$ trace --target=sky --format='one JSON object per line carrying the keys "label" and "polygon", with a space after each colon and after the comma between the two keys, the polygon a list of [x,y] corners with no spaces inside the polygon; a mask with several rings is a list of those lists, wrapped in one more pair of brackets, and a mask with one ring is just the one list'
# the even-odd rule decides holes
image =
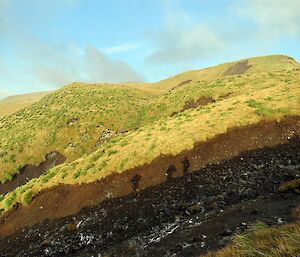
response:
{"label": "sky", "polygon": [[11,95],[52,90],[77,81],[90,83],[101,82],[155,82],[187,70],[203,68],[234,60],[263,55],[286,54],[300,61],[300,0],[160,0],[38,0],[0,0],[0,99]]}

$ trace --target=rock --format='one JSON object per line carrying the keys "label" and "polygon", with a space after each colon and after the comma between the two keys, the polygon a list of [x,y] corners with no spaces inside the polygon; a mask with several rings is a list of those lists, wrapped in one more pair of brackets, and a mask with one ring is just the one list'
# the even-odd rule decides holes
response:
{"label": "rock", "polygon": [[190,205],[189,205],[185,203],[183,204],[179,207],[180,212],[184,212],[182,213],[188,215],[199,213],[197,212],[202,212],[204,208],[203,207],[201,203],[197,203]]}
{"label": "rock", "polygon": [[229,228],[225,228],[225,230],[219,234],[221,237],[227,237],[231,235],[232,235],[233,231]]}
{"label": "rock", "polygon": [[52,241],[50,241],[52,240],[48,238],[48,239],[43,240],[41,244],[41,246],[46,246],[44,247],[50,246]]}
{"label": "rock", "polygon": [[72,223],[68,224],[67,223],[66,227],[69,232],[71,232],[77,229],[76,224]]}
{"label": "rock", "polygon": [[209,204],[209,209],[215,209],[219,206],[218,205],[217,201],[214,201]]}

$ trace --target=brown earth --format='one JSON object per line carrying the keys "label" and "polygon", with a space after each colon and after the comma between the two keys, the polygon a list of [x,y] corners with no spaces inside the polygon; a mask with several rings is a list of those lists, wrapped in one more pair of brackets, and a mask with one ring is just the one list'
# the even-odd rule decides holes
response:
{"label": "brown earth", "polygon": [[183,81],[176,86],[170,90],[168,91],[170,92],[174,90],[175,89],[188,84],[192,82],[192,80],[190,79],[188,80]]}
{"label": "brown earth", "polygon": [[251,69],[251,65],[248,65],[248,60],[242,62],[240,62],[228,68],[224,73],[225,76],[234,75],[244,74],[250,67]]}
{"label": "brown earth", "polygon": [[43,174],[44,172],[51,168],[64,162],[65,162],[66,158],[62,155],[56,152],[54,152],[47,155],[46,156],[45,161],[44,161],[37,166],[31,165],[26,165],[21,169],[19,174],[15,175],[12,180],[7,182],[4,184],[0,185],[0,194],[6,195],[5,194],[26,183],[30,180],[34,178],[36,178]]}
{"label": "brown earth", "polygon": [[[283,192],[277,192],[281,186],[300,177],[300,137],[294,137],[286,143],[271,147],[266,147],[244,152],[239,155],[218,164],[207,165],[203,168],[176,178],[170,178],[175,166],[170,167],[166,173],[169,178],[166,182],[153,187],[131,193],[127,196],[123,197],[108,199],[95,206],[84,208],[77,213],[66,217],[52,220],[46,220],[42,223],[23,229],[16,234],[0,240],[0,257],[44,257],[55,256],[84,257],[88,256],[95,257],[103,256],[112,257],[136,257],[140,256],[155,257],[196,257],[210,250],[216,250],[231,243],[236,233],[241,233],[255,222],[262,222],[270,226],[294,222],[297,213],[291,210],[300,204],[300,195],[297,188],[291,187]],[[138,176],[131,181],[138,181]]]}
{"label": "brown earth", "polygon": [[212,98],[208,97],[202,97],[194,101],[187,101],[181,110],[177,112],[174,112],[170,115],[172,116],[176,115],[178,113],[183,112],[188,109],[192,109],[196,108],[200,106],[204,106],[214,102],[214,100]]}
{"label": "brown earth", "polygon": [[206,105],[214,102],[214,100],[212,98],[208,97],[202,97],[200,98],[195,101],[190,101],[186,102],[182,111],[187,110],[185,109],[197,108],[197,107]]}
{"label": "brown earth", "polygon": [[13,210],[4,216],[0,221],[0,237],[4,237],[22,229],[27,226],[32,226],[47,219],[53,219],[75,214],[83,208],[101,203],[105,200],[128,195],[133,192],[142,190],[169,181],[171,178],[180,177],[195,170],[199,170],[209,164],[217,164],[224,160],[228,160],[239,155],[243,152],[260,148],[271,147],[289,142],[290,139],[300,134],[300,117],[286,117],[279,122],[273,121],[262,121],[256,124],[240,128],[230,128],[227,133],[218,135],[211,139],[203,143],[197,143],[192,150],[186,150],[175,156],[163,155],[153,161],[149,164],[138,167],[119,174],[116,173],[100,181],[88,184],[74,185],[62,185],[40,192],[33,200],[29,206],[18,206]]}

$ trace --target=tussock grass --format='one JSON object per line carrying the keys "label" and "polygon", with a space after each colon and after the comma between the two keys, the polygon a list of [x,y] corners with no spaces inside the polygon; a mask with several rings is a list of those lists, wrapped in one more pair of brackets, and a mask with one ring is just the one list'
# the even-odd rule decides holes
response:
{"label": "tussock grass", "polygon": [[[168,85],[157,88],[148,84],[136,85],[86,85],[78,83],[63,88],[21,111],[0,120],[0,180],[7,181],[7,173],[15,175],[24,164],[39,164],[47,153],[57,151],[66,156],[68,160],[65,164],[55,167],[6,195],[0,203],[0,210],[5,213],[16,203],[21,203],[26,191],[32,192],[32,197],[42,190],[62,183],[66,184],[89,183],[105,177],[114,172],[120,172],[150,162],[162,154],[177,154],[184,150],[192,148],[196,142],[202,142],[220,133],[225,133],[231,127],[253,124],[263,119],[278,120],[285,116],[300,115],[300,71],[288,62],[288,67],[279,65],[283,70],[272,69],[232,76],[220,77],[216,79],[196,81],[179,87],[173,84],[173,91]],[[213,98],[214,103],[180,112],[187,101],[194,101],[203,96]],[[263,59],[258,58],[263,66]],[[285,82],[288,75],[289,83]],[[253,67],[255,60],[251,60]],[[286,57],[277,58],[286,60]],[[171,117],[174,112],[178,113]],[[214,69],[209,70],[214,73]]]}
{"label": "tussock grass", "polygon": [[12,114],[22,109],[27,106],[29,106],[34,103],[38,101],[43,97],[51,93],[52,92],[43,92],[39,93],[25,94],[23,95],[11,96],[4,99],[0,100],[0,117],[3,116],[7,116]]}
{"label": "tussock grass", "polygon": [[205,255],[205,257],[260,257],[283,257],[281,256],[291,257],[300,256],[300,249],[299,245],[300,239],[300,219],[296,223],[271,227],[263,223],[256,223],[251,226],[245,233],[237,235],[235,237],[232,244],[225,248],[221,250],[215,252],[211,252]]}
{"label": "tussock grass", "polygon": [[296,189],[300,188],[300,179],[293,179],[295,180],[291,180],[283,183],[279,186],[278,191],[281,192],[285,192],[291,190],[298,190]]}

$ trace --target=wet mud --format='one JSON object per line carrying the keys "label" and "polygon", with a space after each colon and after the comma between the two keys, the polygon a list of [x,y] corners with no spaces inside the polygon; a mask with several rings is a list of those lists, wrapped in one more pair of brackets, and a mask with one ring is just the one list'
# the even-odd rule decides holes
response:
{"label": "wet mud", "polygon": [[300,195],[297,187],[282,191],[277,189],[286,181],[300,179],[300,138],[296,136],[279,145],[245,151],[236,156],[214,164],[206,164],[203,168],[195,169],[191,172],[191,161],[189,157],[183,158],[181,164],[183,175],[178,177],[174,176],[176,165],[170,166],[165,183],[140,190],[141,177],[134,177],[131,181],[132,193],[126,196],[106,200],[95,206],[85,208],[76,214],[67,217],[44,221],[29,228],[25,228],[13,235],[0,239],[0,250],[1,256],[120,256],[181,256],[198,256],[207,252],[227,245],[231,240],[234,233],[245,230],[252,222],[261,221],[271,225],[288,223],[294,221],[290,211],[300,203]]}

